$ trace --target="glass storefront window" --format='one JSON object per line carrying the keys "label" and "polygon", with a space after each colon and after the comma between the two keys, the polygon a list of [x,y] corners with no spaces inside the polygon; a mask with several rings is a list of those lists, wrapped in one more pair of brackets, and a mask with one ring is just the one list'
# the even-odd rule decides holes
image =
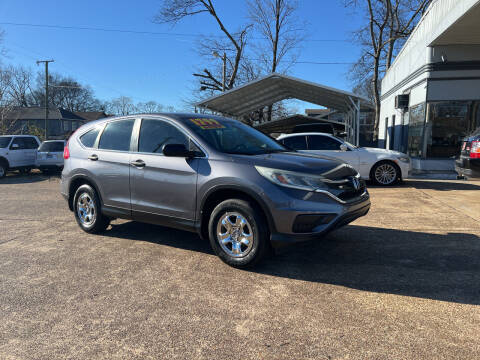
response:
{"label": "glass storefront window", "polygon": [[470,116],[471,101],[449,101],[445,102],[435,102],[429,103],[428,119],[426,127],[426,140],[427,158],[448,158],[457,156],[460,152],[462,138],[468,134],[470,126],[469,122]]}
{"label": "glass storefront window", "polygon": [[425,125],[425,103],[423,103],[418,105],[414,106],[409,109],[409,118],[408,141],[408,152],[410,156],[417,157],[423,157],[423,141]]}

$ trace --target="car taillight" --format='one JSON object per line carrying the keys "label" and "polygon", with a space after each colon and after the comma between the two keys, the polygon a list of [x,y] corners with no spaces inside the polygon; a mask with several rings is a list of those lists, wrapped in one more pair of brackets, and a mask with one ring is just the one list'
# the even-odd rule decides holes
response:
{"label": "car taillight", "polygon": [[470,154],[470,158],[476,159],[480,159],[480,141],[473,141],[471,144]]}
{"label": "car taillight", "polygon": [[63,157],[64,159],[68,159],[70,157],[69,148],[69,143],[68,140],[64,148]]}

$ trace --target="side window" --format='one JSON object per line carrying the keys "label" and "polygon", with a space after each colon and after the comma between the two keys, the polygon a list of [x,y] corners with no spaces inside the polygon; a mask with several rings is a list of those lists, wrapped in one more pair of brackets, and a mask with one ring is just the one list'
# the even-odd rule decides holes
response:
{"label": "side window", "polygon": [[25,148],[28,149],[37,149],[39,146],[37,142],[34,138],[30,137],[26,137],[24,138]]}
{"label": "side window", "polygon": [[126,120],[114,121],[107,124],[102,134],[100,139],[98,148],[108,150],[129,151],[130,147],[130,141],[133,127],[135,120],[133,119]]}
{"label": "side window", "polygon": [[311,135],[313,136],[309,136],[309,150],[340,150],[340,148],[341,142],[337,140],[327,136],[317,135]]}
{"label": "side window", "polygon": [[24,138],[20,137],[15,137],[10,146],[10,150],[23,150],[27,148],[25,143]]}
{"label": "side window", "polygon": [[80,137],[80,140],[83,145],[90,148],[94,146],[95,142],[100,130],[101,129],[97,127],[89,131]]}
{"label": "side window", "polygon": [[148,153],[161,153],[164,145],[169,144],[184,144],[188,149],[189,145],[189,139],[179,130],[174,126],[162,120],[148,119],[143,119],[142,121],[139,138],[138,151]]}
{"label": "side window", "polygon": [[293,136],[281,140],[283,144],[295,150],[306,150],[307,148],[306,137],[304,136]]}

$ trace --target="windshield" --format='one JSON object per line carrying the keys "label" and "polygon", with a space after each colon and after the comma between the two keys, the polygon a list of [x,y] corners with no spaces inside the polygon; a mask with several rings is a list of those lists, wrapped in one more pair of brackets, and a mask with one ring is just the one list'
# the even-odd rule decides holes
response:
{"label": "windshield", "polygon": [[7,147],[11,140],[11,137],[0,137],[0,148],[4,148]]}
{"label": "windshield", "polygon": [[277,152],[282,152],[291,151],[271,138],[257,130],[238,121],[234,120],[219,118],[196,118],[188,119],[185,123],[192,131],[211,146],[217,150],[224,153],[233,154],[256,155]]}
{"label": "windshield", "polygon": [[43,142],[38,150],[38,152],[63,152],[64,150],[64,142],[62,141],[58,141],[54,142]]}

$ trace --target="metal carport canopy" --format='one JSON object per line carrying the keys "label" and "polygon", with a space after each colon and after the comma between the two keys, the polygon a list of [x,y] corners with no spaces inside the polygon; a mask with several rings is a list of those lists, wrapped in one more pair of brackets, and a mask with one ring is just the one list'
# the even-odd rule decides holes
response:
{"label": "metal carport canopy", "polygon": [[358,95],[330,87],[288,76],[275,73],[270,74],[270,75],[235,88],[219,95],[204,100],[196,104],[196,106],[229,115],[239,117],[282,100],[291,99],[296,99],[345,112],[356,109],[358,102],[361,104],[371,104],[368,100]]}

